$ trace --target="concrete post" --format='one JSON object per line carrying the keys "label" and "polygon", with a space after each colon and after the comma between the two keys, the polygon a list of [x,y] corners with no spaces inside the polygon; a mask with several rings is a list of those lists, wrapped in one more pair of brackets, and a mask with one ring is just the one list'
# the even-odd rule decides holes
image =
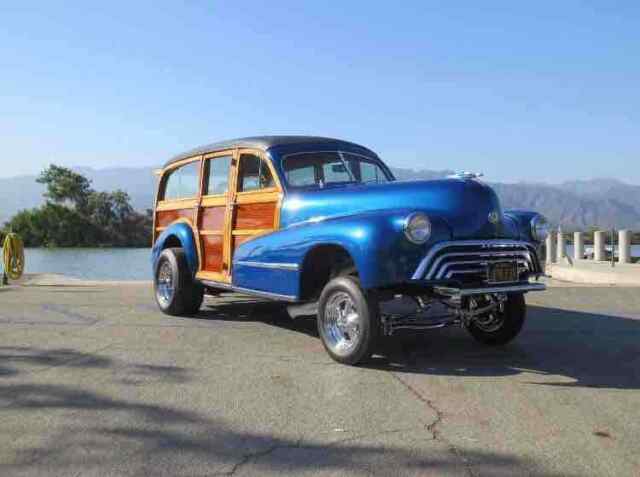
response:
{"label": "concrete post", "polygon": [[558,230],[557,235],[557,247],[556,251],[557,253],[557,257],[556,259],[558,263],[562,263],[563,259],[565,256],[565,242],[564,235],[562,231],[563,230]]}
{"label": "concrete post", "polygon": [[546,263],[551,263],[555,262],[556,256],[554,234],[550,232],[546,240]]}
{"label": "concrete post", "polygon": [[595,231],[594,234],[594,261],[605,261],[605,232],[601,231]]}
{"label": "concrete post", "polygon": [[618,240],[619,256],[618,261],[621,263],[631,263],[631,232],[628,230],[620,230]]}
{"label": "concrete post", "polygon": [[582,232],[574,232],[574,260],[582,260],[584,256],[584,241]]}

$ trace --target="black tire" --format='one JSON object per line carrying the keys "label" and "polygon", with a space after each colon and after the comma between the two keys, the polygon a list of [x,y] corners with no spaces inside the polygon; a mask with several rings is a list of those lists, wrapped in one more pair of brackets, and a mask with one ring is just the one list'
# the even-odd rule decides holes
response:
{"label": "black tire", "polygon": [[[192,274],[188,266],[184,252],[182,248],[168,248],[163,251],[158,259],[154,276],[154,294],[158,305],[163,313],[174,316],[192,316],[198,312],[202,304],[204,293],[204,287],[193,280]],[[164,286],[169,276],[171,280],[170,288]]]}
{"label": "black tire", "polygon": [[[326,350],[331,357],[339,363],[353,365],[366,361],[370,357],[374,350],[380,334],[379,304],[374,293],[367,294],[361,287],[357,279],[348,275],[332,279],[323,288],[318,304],[317,326],[319,335]],[[332,318],[340,304],[335,302],[341,298],[347,301],[348,296],[358,316],[353,325],[357,331],[350,336],[354,338],[351,342],[347,338],[351,332],[341,331]],[[335,342],[337,338],[350,343],[350,345],[341,347]]]}
{"label": "black tire", "polygon": [[490,331],[484,329],[474,319],[467,327],[468,332],[478,341],[484,344],[492,346],[498,346],[506,344],[513,340],[521,332],[526,316],[526,305],[523,293],[508,294],[507,300],[504,304],[504,311],[493,313],[498,313],[498,317],[502,322],[500,326]]}

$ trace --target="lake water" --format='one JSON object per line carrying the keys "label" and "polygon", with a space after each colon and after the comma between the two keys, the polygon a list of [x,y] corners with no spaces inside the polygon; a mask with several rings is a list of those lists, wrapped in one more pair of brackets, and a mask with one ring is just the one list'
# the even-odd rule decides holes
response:
{"label": "lake water", "polygon": [[[150,257],[150,248],[83,248],[59,249],[29,248],[25,250],[26,273],[52,273],[61,274],[87,280],[152,280]],[[640,258],[640,245],[632,245],[632,256]],[[573,250],[572,245],[567,245],[567,254],[572,258]]]}
{"label": "lake water", "polygon": [[25,253],[25,273],[55,273],[88,280],[152,280],[150,256],[152,251],[148,248],[63,248],[57,249],[35,248],[26,248]]}

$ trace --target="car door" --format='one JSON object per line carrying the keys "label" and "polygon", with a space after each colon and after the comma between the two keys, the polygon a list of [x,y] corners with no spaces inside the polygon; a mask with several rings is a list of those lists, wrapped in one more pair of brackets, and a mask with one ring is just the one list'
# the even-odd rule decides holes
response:
{"label": "car door", "polygon": [[236,179],[232,201],[232,220],[230,228],[231,258],[235,249],[244,242],[263,234],[269,233],[279,228],[280,210],[282,191],[278,178],[272,165],[262,151],[247,149],[239,149],[237,155],[238,161],[235,170]]}
{"label": "car door", "polygon": [[231,211],[234,196],[232,182],[234,178],[233,172],[236,154],[236,150],[228,150],[205,155],[202,168],[202,194],[199,206],[198,223],[198,239],[201,252],[200,268],[197,274],[198,278],[224,282],[230,282],[230,257],[231,236],[229,232],[231,220]]}

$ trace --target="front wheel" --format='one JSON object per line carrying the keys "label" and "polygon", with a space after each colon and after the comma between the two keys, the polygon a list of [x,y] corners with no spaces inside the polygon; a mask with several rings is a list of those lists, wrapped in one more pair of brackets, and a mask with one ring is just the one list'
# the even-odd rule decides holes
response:
{"label": "front wheel", "polygon": [[476,317],[468,324],[467,329],[472,336],[481,343],[494,346],[503,345],[513,340],[520,332],[523,326],[526,315],[526,305],[523,293],[508,294],[506,299],[497,310]]}
{"label": "front wheel", "polygon": [[163,251],[157,261],[154,279],[154,287],[156,300],[161,311],[168,315],[179,316],[188,316],[196,314],[202,305],[204,291],[203,286],[194,281],[190,272],[183,249],[179,248],[168,248]]}
{"label": "front wheel", "polygon": [[378,338],[380,329],[379,308],[377,300],[373,294],[366,294],[356,279],[348,276],[331,279],[322,291],[318,304],[318,315],[317,324],[320,337],[327,352],[335,361],[345,364],[354,365],[369,358],[372,354]]}

